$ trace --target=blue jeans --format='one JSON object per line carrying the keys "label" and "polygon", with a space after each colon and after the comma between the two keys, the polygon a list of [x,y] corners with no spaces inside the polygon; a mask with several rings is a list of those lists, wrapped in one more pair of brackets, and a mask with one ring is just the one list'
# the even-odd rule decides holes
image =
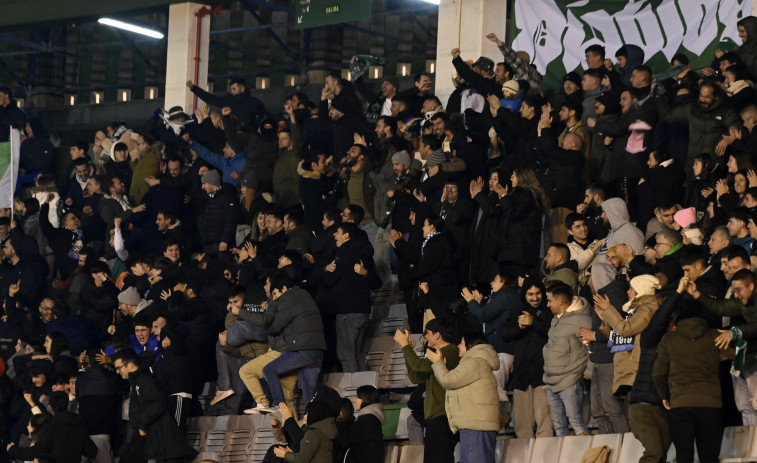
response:
{"label": "blue jeans", "polygon": [[571,426],[576,434],[588,434],[588,430],[583,420],[582,408],[583,400],[583,390],[579,381],[575,385],[557,393],[555,393],[547,386],[547,395],[550,412],[556,436],[560,437],[569,435]]}
{"label": "blue jeans", "polygon": [[310,355],[299,352],[283,352],[281,356],[266,365],[263,369],[263,374],[272,396],[272,404],[276,406],[285,400],[279,377],[299,369],[298,377],[303,396],[304,403],[310,402],[314,394],[323,359],[323,354],[321,350],[316,354]]}
{"label": "blue jeans", "polygon": [[265,343],[268,341],[266,333],[264,328],[250,324],[249,322],[237,320],[227,329],[227,343],[231,346],[237,347],[252,341]]}
{"label": "blue jeans", "polygon": [[460,463],[495,463],[495,446],[497,431],[483,431],[464,429],[459,429],[460,439]]}

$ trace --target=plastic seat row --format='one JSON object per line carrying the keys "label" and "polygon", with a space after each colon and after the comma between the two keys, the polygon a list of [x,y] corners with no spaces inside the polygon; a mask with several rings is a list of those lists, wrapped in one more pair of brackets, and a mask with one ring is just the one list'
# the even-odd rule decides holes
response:
{"label": "plastic seat row", "polygon": [[[394,341],[393,336],[383,336],[374,338],[371,343],[369,350],[365,358],[365,362],[368,369],[377,372],[379,377],[378,384],[379,388],[389,389],[414,387],[414,384],[409,380],[404,359],[404,355],[398,344]],[[420,355],[422,352],[422,340],[420,334],[413,334],[412,338],[415,342],[415,346],[414,350]]]}
{"label": "plastic seat row", "polygon": [[[607,434],[529,439],[507,439],[501,442],[499,463],[574,463],[579,461],[587,449],[607,445],[610,450],[608,463],[623,463],[639,461],[644,451],[643,445],[630,433],[623,434]],[[727,427],[724,431],[720,455],[720,463],[757,462],[757,427],[745,427]],[[676,460],[675,449],[671,444],[666,460],[671,463]]]}
{"label": "plastic seat row", "polygon": [[196,461],[213,460],[222,463],[256,463],[262,461],[269,447],[276,442],[270,426],[270,420],[268,416],[262,415],[243,415],[241,416],[221,416],[215,417],[209,416],[193,418],[190,422],[189,430],[186,435],[188,441],[199,453]]}

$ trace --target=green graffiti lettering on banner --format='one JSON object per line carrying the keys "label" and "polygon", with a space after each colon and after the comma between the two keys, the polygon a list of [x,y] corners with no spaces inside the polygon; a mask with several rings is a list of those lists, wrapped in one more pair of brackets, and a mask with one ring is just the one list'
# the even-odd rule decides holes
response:
{"label": "green graffiti lettering on banner", "polygon": [[531,57],[531,61],[544,76],[543,87],[546,92],[560,90],[562,76],[571,71],[581,72],[586,66],[583,53],[586,47],[596,44],[605,46],[607,57],[614,60],[614,53],[624,44],[638,45],[645,53],[645,64],[652,67],[655,72],[661,72],[670,66],[670,59],[677,53],[685,53],[690,57],[692,70],[709,66],[719,43],[728,42],[730,47],[741,45],[737,29],[737,21],[751,14],[752,2],[744,0],[649,0],[642,2],[631,0],[582,0],[571,2],[556,0],[512,0],[513,17],[509,35],[513,49],[526,51]]}

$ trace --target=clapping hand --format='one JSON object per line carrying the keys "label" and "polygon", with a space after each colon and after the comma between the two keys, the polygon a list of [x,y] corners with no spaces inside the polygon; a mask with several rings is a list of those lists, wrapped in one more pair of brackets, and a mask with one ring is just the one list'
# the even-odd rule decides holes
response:
{"label": "clapping hand", "polygon": [[413,348],[415,347],[415,342],[412,338],[409,330],[401,330],[399,329],[395,331],[394,340],[402,347],[409,345]]}
{"label": "clapping hand", "polygon": [[437,361],[441,360],[442,357],[438,349],[433,349],[433,350],[429,348],[426,352],[426,358],[430,360],[433,364]]}

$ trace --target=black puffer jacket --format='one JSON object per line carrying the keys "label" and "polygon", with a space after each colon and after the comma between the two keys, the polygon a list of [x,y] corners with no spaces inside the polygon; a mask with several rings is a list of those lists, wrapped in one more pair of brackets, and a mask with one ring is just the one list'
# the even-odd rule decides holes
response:
{"label": "black puffer jacket", "polygon": [[583,168],[585,161],[583,150],[565,150],[558,146],[557,138],[550,128],[543,128],[540,137],[537,138],[536,153],[537,160],[540,164],[538,172],[542,185],[548,196],[553,207],[562,207],[572,209],[583,200],[584,192],[584,183],[582,179]]}
{"label": "black puffer jacket", "polygon": [[228,244],[234,243],[238,213],[238,205],[235,192],[232,186],[227,184],[223,184],[213,197],[208,197],[203,214],[198,218],[198,222],[202,243],[206,244],[224,242]]}
{"label": "black puffer jacket", "polygon": [[468,245],[464,248],[469,254],[466,260],[468,264],[466,268],[468,279],[485,287],[493,277],[497,261],[499,241],[499,237],[502,230],[502,216],[495,193],[482,191],[473,198],[479,208],[473,215],[470,230],[468,234]]}
{"label": "black puffer jacket", "polygon": [[[553,316],[552,312],[546,307],[546,297],[544,297],[540,306],[535,308],[528,304],[524,304],[522,309],[513,311],[499,329],[498,332],[503,342],[515,342],[515,353],[512,372],[508,381],[507,389],[527,390],[529,386],[535,387],[543,385],[544,362],[542,350],[548,339],[548,334]],[[533,322],[531,326],[520,329],[518,322],[518,318],[524,310],[533,316]]]}
{"label": "black puffer jacket", "polygon": [[515,187],[510,193],[499,200],[499,207],[502,211],[503,221],[503,231],[500,235],[499,262],[508,262],[534,268],[538,267],[540,242],[542,233],[542,219],[543,209],[530,191],[521,187]]}

